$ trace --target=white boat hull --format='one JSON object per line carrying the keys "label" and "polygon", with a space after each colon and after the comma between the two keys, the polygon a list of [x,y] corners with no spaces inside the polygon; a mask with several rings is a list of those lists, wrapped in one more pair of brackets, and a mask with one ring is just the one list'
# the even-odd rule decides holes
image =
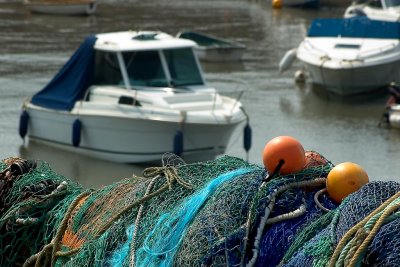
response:
{"label": "white boat hull", "polygon": [[[129,117],[102,116],[96,115],[78,115],[67,112],[56,112],[35,107],[31,105],[26,109],[29,114],[28,133],[29,138],[39,141],[43,141],[64,149],[70,150],[94,157],[116,162],[129,163],[135,163],[157,161],[167,152],[173,152],[173,142],[176,131],[180,128],[179,121],[170,121]],[[224,153],[229,141],[230,137],[240,121],[233,123],[183,123],[183,151],[182,158],[189,161],[208,160],[212,159],[219,155]],[[72,142],[72,125],[77,116],[82,123],[80,147],[73,147]]]}
{"label": "white boat hull", "polygon": [[322,87],[331,92],[340,95],[348,95],[364,93],[376,90],[387,86],[391,81],[400,82],[400,61],[395,61],[383,64],[365,67],[361,66],[350,68],[333,69],[308,63],[303,61],[302,62],[312,81],[312,83]]}
{"label": "white boat hull", "polygon": [[400,128],[400,105],[396,104],[398,105],[391,106],[389,110],[389,114],[388,119],[390,126],[394,128]]}
{"label": "white boat hull", "polygon": [[94,14],[97,6],[97,2],[88,2],[78,3],[80,2],[75,3],[71,2],[72,3],[62,3],[40,2],[27,2],[26,5],[32,12],[47,14],[64,15],[89,15]]}
{"label": "white boat hull", "polygon": [[203,61],[212,62],[225,62],[240,61],[242,58],[245,48],[223,48],[217,47],[219,48],[213,48],[197,47],[196,46],[195,51],[199,59]]}

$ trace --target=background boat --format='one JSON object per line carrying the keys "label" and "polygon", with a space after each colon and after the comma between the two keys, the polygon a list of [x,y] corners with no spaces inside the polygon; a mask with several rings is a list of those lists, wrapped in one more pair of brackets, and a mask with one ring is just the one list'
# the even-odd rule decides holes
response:
{"label": "background boat", "polygon": [[371,19],[377,20],[392,21],[398,21],[400,18],[400,1],[382,0],[358,0],[353,2],[345,11],[344,16],[345,18],[357,16],[366,16]]}
{"label": "background boat", "polygon": [[392,82],[398,82],[400,79],[400,23],[394,22],[370,20],[366,17],[353,17],[355,18],[337,19],[318,19],[313,21],[306,37],[301,43],[297,50],[297,58],[302,64],[312,83],[323,87],[330,92],[341,95],[350,95],[369,92],[385,88]]}
{"label": "background boat", "polygon": [[89,15],[94,14],[97,6],[96,0],[25,0],[24,2],[25,6],[33,12],[46,14],[61,15]]}
{"label": "background boat", "polygon": [[245,45],[210,35],[193,31],[184,31],[178,33],[177,36],[179,38],[188,39],[196,42],[198,46],[195,49],[200,60],[212,62],[228,62],[239,61],[242,59],[243,53],[246,47]]}

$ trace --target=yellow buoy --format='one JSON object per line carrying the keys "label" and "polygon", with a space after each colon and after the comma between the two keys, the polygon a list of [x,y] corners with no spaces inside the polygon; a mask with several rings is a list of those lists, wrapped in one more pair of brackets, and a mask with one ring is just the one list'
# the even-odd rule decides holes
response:
{"label": "yellow buoy", "polygon": [[327,177],[326,183],[327,191],[330,197],[339,203],[350,194],[357,191],[359,189],[364,185],[370,181],[367,174],[363,168],[356,164],[351,162],[345,162],[335,166],[329,173]]}
{"label": "yellow buoy", "polygon": [[272,7],[275,8],[281,8],[282,6],[282,0],[272,0]]}

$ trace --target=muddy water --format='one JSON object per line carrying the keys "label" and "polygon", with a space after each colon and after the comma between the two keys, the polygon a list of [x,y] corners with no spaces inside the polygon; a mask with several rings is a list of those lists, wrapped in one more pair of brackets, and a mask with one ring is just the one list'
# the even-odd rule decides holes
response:
{"label": "muddy water", "polygon": [[[95,16],[83,17],[54,16],[31,14],[20,2],[0,3],[0,38],[1,42],[0,65],[0,158],[16,156],[46,160],[57,171],[87,186],[96,187],[139,173],[145,166],[118,164],[98,160],[58,150],[49,146],[32,143],[23,143],[17,132],[20,107],[23,100],[42,88],[66,61],[87,35],[102,32],[128,30],[160,30],[173,34],[186,29],[202,31],[246,44],[247,48],[242,62],[234,64],[203,64],[206,80],[222,93],[234,97],[245,91],[241,99],[249,114],[253,132],[253,146],[248,156],[251,162],[261,164],[261,151],[268,140],[279,135],[291,135],[299,139],[307,150],[316,150],[333,162],[353,161],[364,167],[372,180],[393,180],[400,176],[399,164],[400,156],[400,131],[384,129],[377,126],[387,95],[380,94],[342,99],[308,87],[294,84],[293,73],[300,67],[297,63],[286,73],[278,74],[278,62],[287,50],[297,46],[304,36],[311,20],[318,17],[338,17],[343,14],[345,6],[324,6],[318,10],[303,10],[286,8],[274,10],[263,1],[190,1],[186,0],[170,1],[129,1],[101,2]],[[242,133],[240,129],[232,139],[226,154],[246,158],[242,143]]]}

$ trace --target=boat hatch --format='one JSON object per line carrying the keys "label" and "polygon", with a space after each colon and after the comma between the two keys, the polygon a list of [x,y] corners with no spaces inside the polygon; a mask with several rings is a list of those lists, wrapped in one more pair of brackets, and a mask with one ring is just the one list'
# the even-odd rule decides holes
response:
{"label": "boat hatch", "polygon": [[153,40],[157,39],[155,37],[159,34],[157,33],[141,33],[137,35],[132,38],[132,39],[144,41]]}

